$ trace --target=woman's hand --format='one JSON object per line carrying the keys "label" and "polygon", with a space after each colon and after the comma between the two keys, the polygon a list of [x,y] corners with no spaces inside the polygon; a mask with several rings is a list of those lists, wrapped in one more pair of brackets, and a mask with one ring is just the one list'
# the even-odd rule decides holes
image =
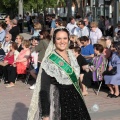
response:
{"label": "woman's hand", "polygon": [[5,60],[4,63],[8,63],[9,62]]}
{"label": "woman's hand", "polygon": [[113,68],[111,65],[108,69],[108,71],[111,71]]}
{"label": "woman's hand", "polygon": [[43,117],[43,119],[41,120],[49,120],[49,117]]}

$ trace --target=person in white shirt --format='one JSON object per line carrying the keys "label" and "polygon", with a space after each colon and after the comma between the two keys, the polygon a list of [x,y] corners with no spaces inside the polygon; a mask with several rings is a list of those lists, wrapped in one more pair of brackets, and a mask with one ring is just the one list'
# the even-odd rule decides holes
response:
{"label": "person in white shirt", "polygon": [[101,31],[98,27],[98,26],[97,22],[91,22],[90,26],[91,26],[90,36],[89,37],[91,41],[92,45],[96,44],[99,39],[103,36]]}
{"label": "person in white shirt", "polygon": [[68,23],[66,27],[69,31],[70,35],[74,34],[74,30],[78,27],[76,24],[75,18],[73,17],[74,16],[70,17],[70,23]]}
{"label": "person in white shirt", "polygon": [[79,29],[77,34],[79,34],[76,36],[80,37],[85,36],[89,37],[89,28],[85,26],[85,22],[82,20],[80,20],[77,25],[78,25]]}
{"label": "person in white shirt", "polygon": [[9,52],[10,48],[10,47],[12,36],[10,33],[7,33],[5,37],[5,41],[3,41],[2,46],[3,51],[4,49],[5,54],[7,54]]}
{"label": "person in white shirt", "polygon": [[118,24],[114,31],[114,35],[117,36],[117,34],[120,29],[120,23],[118,23]]}

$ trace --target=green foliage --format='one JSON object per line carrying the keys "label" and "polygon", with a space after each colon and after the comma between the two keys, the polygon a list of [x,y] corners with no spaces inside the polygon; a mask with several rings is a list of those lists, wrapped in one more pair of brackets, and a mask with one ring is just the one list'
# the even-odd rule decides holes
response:
{"label": "green foliage", "polygon": [[[36,10],[38,9],[39,10],[50,7],[56,8],[55,7],[59,6],[63,5],[61,6],[65,5],[64,2],[64,0],[23,0],[24,10],[25,11],[31,11],[31,9]],[[10,10],[15,11],[17,12],[18,10],[18,4],[19,0],[0,0],[0,11],[3,11],[10,12]],[[60,1],[58,4],[57,6],[57,1]]]}

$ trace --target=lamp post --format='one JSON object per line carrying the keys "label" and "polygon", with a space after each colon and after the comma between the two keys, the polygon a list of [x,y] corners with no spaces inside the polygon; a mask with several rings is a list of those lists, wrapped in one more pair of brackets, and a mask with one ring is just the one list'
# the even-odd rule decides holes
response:
{"label": "lamp post", "polygon": [[19,0],[18,5],[18,14],[21,14],[23,17],[23,0]]}

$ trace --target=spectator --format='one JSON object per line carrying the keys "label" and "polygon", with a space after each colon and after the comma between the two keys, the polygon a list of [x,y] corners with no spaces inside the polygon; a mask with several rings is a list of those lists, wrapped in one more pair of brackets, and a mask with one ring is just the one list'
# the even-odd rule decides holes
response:
{"label": "spectator", "polygon": [[32,36],[33,37],[38,37],[39,35],[40,30],[41,32],[42,27],[43,26],[39,23],[34,23],[34,32]]}
{"label": "spectator", "polygon": [[30,47],[31,53],[35,51],[35,46],[38,45],[39,41],[39,38],[37,37],[33,37],[31,41],[31,46]]}
{"label": "spectator", "polygon": [[[30,42],[28,40],[24,40],[22,43],[23,51],[22,49],[18,56],[15,62],[14,63],[16,64],[17,70],[17,74],[26,74],[26,70],[29,66],[30,50],[29,48],[30,46]],[[21,71],[21,69],[22,69],[22,70]]]}
{"label": "spectator", "polygon": [[110,24],[109,19],[108,15],[107,17],[106,15],[105,22],[105,30],[107,30]]}
{"label": "spectator", "polygon": [[18,24],[20,31],[20,33],[23,33],[23,18],[21,14],[20,14],[18,18]]}
{"label": "spectator", "polygon": [[22,48],[23,50],[22,46],[22,42],[24,39],[25,38],[21,35],[17,35],[15,42],[17,43],[18,49],[17,48],[18,52],[21,52]]}
{"label": "spectator", "polygon": [[[37,46],[35,46],[36,53],[38,56],[38,63],[37,67],[34,67],[34,69],[30,71],[30,73],[33,77],[35,80],[37,77],[37,76],[39,69],[40,66],[43,58],[48,45],[50,40],[50,36],[48,32],[46,30],[42,30],[40,33],[40,38],[41,40]],[[33,90],[35,88],[35,84],[34,83],[31,87],[30,85],[30,89]],[[35,60],[37,58],[36,56]]]}
{"label": "spectator", "polygon": [[78,37],[75,35],[70,35],[70,47],[72,43],[75,47],[76,46]]}
{"label": "spectator", "polygon": [[[1,48],[2,46],[1,42],[0,45],[0,62],[2,62],[4,60],[5,54],[4,50]],[[3,74],[2,66],[0,66],[0,76],[4,75]]]}
{"label": "spectator", "polygon": [[4,39],[6,34],[5,30],[5,26],[3,22],[0,22],[0,42],[3,42]]}
{"label": "spectator", "polygon": [[107,36],[106,39],[106,43],[108,50],[110,48],[113,42],[113,38],[111,36]]}
{"label": "spectator", "polygon": [[85,26],[89,28],[89,32],[90,31],[90,27],[91,29],[90,24],[88,18],[84,18],[83,22],[84,21],[85,22]]}
{"label": "spectator", "polygon": [[102,33],[103,34],[104,34],[105,28],[105,20],[104,16],[100,16],[100,20],[99,21],[98,26]]}
{"label": "spectator", "polygon": [[29,13],[26,14],[26,18],[27,24],[28,32],[31,32],[30,22],[30,18]]}
{"label": "spectator", "polygon": [[5,37],[5,39],[2,44],[2,48],[4,51],[6,55],[8,53],[10,49],[10,45],[12,41],[11,42],[12,36],[10,33],[7,33]]}
{"label": "spectator", "polygon": [[110,36],[113,37],[113,26],[109,24],[108,28],[106,30],[106,36]]}
{"label": "spectator", "polygon": [[90,37],[89,37],[91,41],[92,45],[97,43],[98,40],[102,37],[102,33],[100,29],[98,28],[98,24],[95,22],[91,22],[90,27],[91,25]]}
{"label": "spectator", "polygon": [[71,18],[70,16],[70,24],[69,22],[66,27],[69,31],[71,36],[73,33],[74,35],[74,30],[79,27],[76,25],[75,17],[74,19],[73,15]]}
{"label": "spectator", "polygon": [[106,59],[102,53],[103,51],[103,46],[99,44],[95,44],[94,47],[94,52],[96,56],[93,58],[92,64],[88,67],[83,67],[83,69],[87,69],[86,68],[90,70],[92,72],[88,72],[84,73],[84,74],[81,78],[83,89],[83,95],[87,95],[88,94],[88,90],[87,92],[86,87],[90,87],[92,83],[92,79],[94,81],[99,81],[103,80],[102,72],[103,73],[105,71],[106,67]]}
{"label": "spectator", "polygon": [[61,27],[59,26],[63,26],[63,22],[61,20],[57,19],[56,21],[55,19],[56,28]]}
{"label": "spectator", "polygon": [[12,27],[10,17],[9,15],[5,17],[5,22],[7,26],[6,29],[6,33],[8,33]]}
{"label": "spectator", "polygon": [[55,15],[52,16],[51,28],[50,32],[50,36],[52,36],[55,28],[56,28],[55,19]]}
{"label": "spectator", "polygon": [[40,33],[40,39],[41,39],[39,43],[35,48],[36,52],[39,52],[38,59],[38,69],[40,65],[44,56],[45,52],[50,41],[51,40],[50,35],[46,30],[42,30]]}
{"label": "spectator", "polygon": [[[82,88],[82,95],[84,95],[84,96],[88,94],[88,92],[86,91],[86,86],[84,84],[82,84],[83,77],[86,72],[89,72],[89,67],[88,67],[88,63],[86,62],[85,58],[80,54],[80,51],[81,51],[80,47],[77,46],[70,46],[70,49],[73,49],[73,52],[75,55],[77,59],[77,61],[80,67],[80,83]],[[88,80],[91,80],[91,77],[89,78],[89,76],[87,77],[88,78]],[[87,74],[88,74],[88,73]],[[90,73],[89,73],[90,74]]]}
{"label": "spectator", "polygon": [[[32,42],[30,43],[32,43],[31,50],[31,61],[33,68],[34,69],[30,70],[30,73],[32,77],[36,80],[38,72],[38,68],[39,70],[38,65],[38,52],[35,51],[36,44],[37,46],[38,44],[38,39],[37,38],[33,38]],[[30,89],[33,90],[35,88],[35,84],[34,83],[31,87],[30,85]]]}
{"label": "spectator", "polygon": [[80,28],[78,32],[78,35],[76,36],[80,37],[85,36],[89,37],[89,31],[88,27],[85,26],[85,22],[82,20],[77,23],[79,28]]}
{"label": "spectator", "polygon": [[12,41],[15,41],[17,35],[19,35],[19,27],[17,25],[17,21],[18,20],[14,19],[10,22],[12,22],[12,27],[10,31],[9,32],[12,36]]}
{"label": "spectator", "polygon": [[[3,72],[5,79],[5,84],[8,84],[7,86],[5,87],[11,87],[15,86],[16,72],[16,68],[13,63],[14,63],[14,62],[18,56],[19,52],[17,50],[17,44],[14,42],[13,41],[10,45],[10,51],[9,52],[4,59],[4,61],[2,62],[0,62],[0,65],[3,66]],[[7,83],[11,83],[9,84]]]}
{"label": "spectator", "polygon": [[80,39],[81,45],[82,43],[81,52],[82,56],[84,56],[88,63],[91,62],[91,61],[94,56],[94,52],[93,45],[90,44],[89,41],[88,37],[84,36],[83,35]]}
{"label": "spectator", "polygon": [[120,23],[118,23],[117,26],[114,31],[114,36],[117,36],[117,34],[120,29]]}
{"label": "spectator", "polygon": [[116,48],[117,52],[113,53],[112,57],[109,63],[109,67],[107,71],[104,72],[105,77],[104,75],[104,77],[105,83],[108,87],[110,91],[110,93],[108,93],[107,97],[115,98],[119,97],[119,89],[118,85],[120,85],[120,44],[118,44]]}
{"label": "spectator", "polygon": [[97,43],[103,46],[103,49],[104,47],[103,53],[106,59],[109,59],[111,56],[111,50],[107,47],[106,40],[104,37],[100,39],[100,41],[99,39]]}

